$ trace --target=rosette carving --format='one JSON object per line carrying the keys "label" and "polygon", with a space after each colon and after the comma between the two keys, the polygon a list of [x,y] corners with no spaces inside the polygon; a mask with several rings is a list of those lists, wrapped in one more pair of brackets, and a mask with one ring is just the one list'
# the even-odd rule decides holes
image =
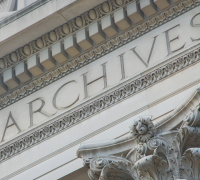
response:
{"label": "rosette carving", "polygon": [[[102,153],[102,146],[106,147],[106,154],[109,146],[116,147],[117,143],[121,143],[118,151],[112,149],[110,156],[106,156],[91,158],[90,163],[84,163],[90,168],[89,172],[89,176],[91,180],[142,180],[178,180],[182,179],[186,180],[196,180],[200,179],[200,114],[199,105],[193,105],[194,109],[182,118],[182,124],[178,130],[169,130],[169,131],[156,134],[156,129],[150,118],[146,117],[141,117],[133,121],[130,127],[130,133],[122,138],[117,140],[113,140],[108,143],[99,145],[99,149]],[[91,152],[90,145],[96,153],[98,149],[94,144],[85,146],[80,150],[85,153],[84,149]],[[133,145],[126,146],[126,144],[131,138]],[[123,150],[121,141],[127,148]],[[178,119],[174,118],[174,122]],[[195,102],[197,100],[195,95]]]}
{"label": "rosette carving", "polygon": [[[90,168],[88,172],[91,180],[173,180],[178,180],[182,179],[186,180],[196,180],[200,179],[200,116],[199,101],[200,103],[199,89],[190,95],[187,101],[177,107],[174,112],[173,112],[159,121],[169,127],[164,131],[160,131],[161,125],[155,121],[155,126],[149,117],[141,117],[134,120],[130,127],[130,133],[118,138],[108,141],[84,145],[79,148],[77,155],[85,160],[85,166]],[[113,94],[114,99],[121,97],[120,93],[115,93],[121,91],[116,91]],[[169,126],[169,119],[172,123],[177,122],[173,127]],[[184,111],[188,111],[190,108],[190,112],[186,116]],[[106,98],[106,101],[112,102],[110,98]],[[110,155],[102,156],[103,152]],[[156,126],[158,129],[160,133],[156,133]],[[94,107],[99,108],[96,104]],[[178,123],[179,128],[176,127]]]}
{"label": "rosette carving", "polygon": [[129,128],[130,129],[130,133],[136,138],[138,142],[144,143],[151,139],[151,138],[155,136],[156,130],[154,125],[150,118],[140,117],[139,119],[135,120]]}

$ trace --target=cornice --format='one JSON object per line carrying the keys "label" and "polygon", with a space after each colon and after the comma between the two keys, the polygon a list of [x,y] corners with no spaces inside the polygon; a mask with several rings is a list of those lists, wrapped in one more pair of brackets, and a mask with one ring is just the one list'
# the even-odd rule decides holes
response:
{"label": "cornice", "polygon": [[0,149],[0,162],[2,162],[13,156],[17,155],[18,153],[22,152],[55,135],[69,128],[110,107],[130,97],[163,80],[177,73],[182,70],[187,68],[199,62],[200,58],[200,46],[194,50],[181,56],[170,62],[164,65],[145,74],[141,77],[133,80],[131,82],[125,83],[120,87],[115,88],[112,92],[107,93],[100,97],[85,105],[85,104],[66,115],[61,116],[49,124],[29,134],[24,137],[17,140],[11,144],[5,146],[4,148]]}
{"label": "cornice", "polygon": [[[119,0],[119,2],[121,1],[121,5],[117,4],[115,0],[109,0],[105,2],[84,13],[77,17],[58,27],[41,36],[25,45],[10,53],[0,58],[0,73],[11,67],[13,67],[21,61],[25,61],[30,57],[51,46],[59,41],[61,41],[68,36],[73,34],[74,36],[77,31],[78,31],[99,20],[103,17],[113,12],[117,9],[123,7],[130,2],[136,1],[137,0]],[[34,3],[29,7],[35,7],[35,9],[42,5],[46,3],[51,0],[41,0]],[[17,14],[23,13],[26,10],[30,8],[26,7],[28,8],[23,9],[16,13],[11,16],[8,17],[8,19],[12,17],[13,15],[13,18],[17,18]],[[89,13],[91,10],[92,17],[90,17]]]}
{"label": "cornice", "polygon": [[0,110],[8,106],[29,95],[46,86],[67,75],[88,64],[100,58],[135,39],[139,38],[141,36],[162,25],[177,17],[186,12],[196,7],[200,4],[200,2],[196,2],[196,0],[192,1],[193,0],[186,0],[186,1],[179,3],[167,10],[156,15],[135,27],[131,29],[129,29],[125,32],[119,34],[118,36],[111,39],[89,51],[61,66],[56,68],[50,72],[48,72],[42,76],[33,80],[18,88],[1,96],[0,99]]}

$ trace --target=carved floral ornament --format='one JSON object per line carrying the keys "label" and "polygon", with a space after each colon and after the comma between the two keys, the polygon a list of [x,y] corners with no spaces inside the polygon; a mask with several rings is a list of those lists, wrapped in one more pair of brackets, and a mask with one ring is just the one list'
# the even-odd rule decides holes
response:
{"label": "carved floral ornament", "polygon": [[[51,71],[45,73],[41,76],[36,78],[31,81],[21,85],[18,87],[0,96],[0,110],[8,106],[29,95],[67,75],[88,64],[102,57],[116,49],[141,36],[150,31],[167,22],[188,11],[198,6],[200,2],[196,0],[187,0],[178,4],[172,8],[166,10],[166,11],[151,18],[134,28],[129,30],[110,40],[96,47],[74,59],[71,60],[65,64],[57,67]],[[184,58],[188,55],[187,62],[178,59],[177,62],[166,66],[165,70],[159,70],[155,72],[160,77],[155,79],[159,80],[165,77],[170,74],[170,75],[178,70],[186,67],[192,63],[196,63],[199,59],[198,57],[193,60],[193,52],[184,56]],[[0,60],[0,71],[9,66],[6,66],[10,63],[13,65],[22,59],[19,60],[16,55],[12,54],[4,57],[9,61],[5,67],[3,61]],[[145,77],[145,83],[140,80],[134,83],[134,84],[140,88],[137,89],[142,89],[146,86],[151,84],[155,82],[150,74]],[[43,42],[41,39],[37,39],[38,46],[42,45],[38,52],[43,48]],[[16,61],[11,62],[8,57],[12,56]],[[28,48],[26,46],[26,52],[28,52]],[[25,59],[28,57],[27,55]]]}
{"label": "carved floral ornament", "polygon": [[[114,12],[117,8],[125,7],[129,3],[133,1],[140,1],[138,0],[109,0],[101,4],[77,17],[49,32],[23,46],[8,54],[3,57],[0,57],[0,73],[9,68],[13,67],[21,61],[26,61],[30,57],[46,48],[48,48],[58,41],[62,41],[66,37],[77,32],[79,30],[99,20],[103,17]],[[148,31],[152,30],[153,26],[157,26],[168,21],[185,12],[199,5],[199,0],[181,0],[184,2],[181,2],[172,7],[171,6],[163,12],[155,15],[152,19],[149,19],[141,24],[134,26],[135,28],[133,33],[136,35],[138,32],[142,32],[143,35],[148,28]],[[115,41],[117,40],[112,40]]]}
{"label": "carved floral ornament", "polygon": [[[185,107],[179,106],[176,111],[158,122],[154,123],[152,121],[149,117],[140,117],[134,120],[130,127],[129,135],[120,139],[102,144],[92,144],[82,145],[77,152],[78,156],[84,159],[85,166],[89,167],[88,174],[90,179],[93,180],[180,180],[178,179],[196,180],[200,180],[200,110],[199,103],[197,103],[188,115],[184,115]],[[161,129],[167,129],[171,124],[175,123],[179,124],[179,129],[175,130],[171,127],[168,131],[159,133]],[[102,156],[104,149],[106,154]],[[113,147],[110,151],[108,147]],[[130,148],[131,142],[132,144],[132,148]],[[120,146],[124,145],[124,149]],[[114,146],[116,150],[113,150]]]}
{"label": "carved floral ornament", "polygon": [[[97,106],[96,103],[92,103],[85,107],[82,107],[66,116],[65,116],[43,128],[18,140],[13,143],[8,145],[0,150],[0,162],[2,162],[27,149],[39,143],[61,131],[70,127],[76,123],[84,120],[94,114],[109,106],[113,105],[118,102],[131,95],[167,77],[170,75],[199,61],[199,57],[200,52],[199,48],[196,50],[186,54],[182,57],[150,73],[139,79],[135,80],[129,84],[123,87],[121,87],[116,91],[114,91],[104,97],[97,99],[101,106]],[[38,78],[26,86],[21,87],[23,88],[18,89],[11,94],[0,99],[1,109],[36,91],[62,77],[70,73],[86,64],[95,60],[100,57],[125,44],[147,32],[170,20],[187,11],[197,6],[197,1],[194,1],[188,0],[186,5],[186,0],[182,5],[183,8],[175,8],[172,13],[171,8],[167,13],[154,17],[154,21],[149,22],[149,20],[147,24],[143,24],[135,29],[131,29],[128,33],[124,33],[119,37],[108,42],[99,47],[93,51],[96,53],[90,52],[83,56],[69,63],[68,66],[64,66],[54,71],[50,72],[43,77]],[[148,145],[142,145],[148,143],[139,143],[138,148],[138,152],[142,153]],[[153,145],[157,145],[157,141],[153,140],[154,141],[146,140]],[[144,125],[140,127],[145,128]],[[139,129],[140,125],[136,128]],[[149,138],[152,139],[151,135]]]}
{"label": "carved floral ornament", "polygon": [[75,18],[51,31],[47,33],[33,41],[27,44],[13,52],[4,56],[4,57],[0,58],[0,71],[1,71],[16,64],[18,62],[24,60],[28,57],[36,53],[58,41],[63,39],[65,37],[92,23],[96,21],[104,16],[121,7],[133,0],[107,0],[109,1],[103,3]]}

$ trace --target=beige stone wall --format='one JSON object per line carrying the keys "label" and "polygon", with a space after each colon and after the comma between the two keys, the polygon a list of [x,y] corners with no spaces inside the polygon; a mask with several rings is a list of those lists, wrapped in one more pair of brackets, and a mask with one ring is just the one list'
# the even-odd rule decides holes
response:
{"label": "beige stone wall", "polygon": [[[1,171],[0,179],[7,179],[20,180],[24,179],[51,180],[60,179],[65,180],[88,179],[82,160],[76,156],[76,151],[81,146],[87,144],[103,143],[108,141],[117,140],[129,133],[129,126],[135,118],[142,116],[152,118],[152,122],[156,124],[164,117],[168,115],[200,86],[199,39],[199,23],[200,19],[199,8],[195,7],[170,21],[152,30],[147,29],[145,34],[134,40],[129,41],[120,39],[119,43],[124,42],[119,48],[110,50],[98,58],[98,52],[94,61],[76,69],[58,80],[53,81],[48,85],[44,83],[41,89],[6,107],[0,111],[0,140],[4,140],[0,143],[0,167]],[[2,39],[0,44],[2,55],[8,53],[7,47],[10,45],[12,49],[25,43],[54,27],[66,22],[62,16],[62,21],[57,20],[61,17],[59,13],[70,19],[101,2],[81,1],[66,9],[61,9],[70,2],[60,1],[51,1],[30,13],[9,24],[1,29]],[[42,71],[44,67],[51,71],[50,65],[54,66],[57,62],[53,58],[49,49],[45,49],[28,60],[29,69],[36,67]],[[72,46],[77,48],[76,43],[81,46],[80,51],[95,46],[94,41],[104,37],[102,32],[88,36],[84,28],[76,34],[76,42],[71,40]],[[9,87],[22,84],[13,77],[12,70],[3,72],[4,81]],[[117,27],[130,25],[130,20],[120,9],[115,16],[120,19],[122,14],[122,21],[118,20]],[[25,81],[36,82],[31,80],[28,72],[23,63],[14,69],[18,76],[23,69]],[[155,7],[150,0],[147,4],[141,2],[141,6],[148,7],[144,12],[153,13],[149,17],[154,14]],[[55,44],[55,51],[61,52],[61,46]],[[38,69],[32,69],[32,74],[36,73]],[[37,65],[38,57],[42,66]],[[69,45],[64,39],[64,47]],[[28,21],[33,16],[35,17],[34,21]],[[66,56],[58,56],[59,61],[60,59]],[[37,12],[42,12],[41,18]],[[96,23],[93,28],[99,28]],[[15,44],[21,38],[20,44]],[[85,154],[89,157],[95,154]],[[27,20],[24,24],[23,19]],[[22,26],[15,25],[22,24]]]}

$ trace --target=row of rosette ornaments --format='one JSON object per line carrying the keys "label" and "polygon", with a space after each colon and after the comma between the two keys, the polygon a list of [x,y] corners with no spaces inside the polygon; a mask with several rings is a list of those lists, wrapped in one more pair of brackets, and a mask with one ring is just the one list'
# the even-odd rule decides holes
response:
{"label": "row of rosette ornaments", "polygon": [[[7,69],[0,78],[0,95],[4,94],[9,91],[14,89],[22,84],[26,83],[32,79],[41,75],[45,72],[50,70],[55,67],[61,64],[65,63],[71,59],[76,57],[82,53],[90,49],[94,46],[102,43],[107,39],[112,37],[119,33],[119,31],[123,31],[129,28],[134,24],[138,23],[144,19],[144,14],[148,17],[156,13],[158,8],[163,9],[171,5],[170,4],[169,0],[140,0],[140,3],[135,1],[129,4],[126,9],[122,8],[116,11],[115,11],[113,15],[109,15],[101,19],[101,22],[96,22],[90,25],[87,29],[85,28],[77,32],[75,36],[71,35],[65,38],[63,42],[59,42],[55,43],[50,47],[30,57],[25,61],[22,61],[13,68]],[[11,54],[11,58],[15,58],[15,54]],[[180,0],[172,0],[174,3]]]}

